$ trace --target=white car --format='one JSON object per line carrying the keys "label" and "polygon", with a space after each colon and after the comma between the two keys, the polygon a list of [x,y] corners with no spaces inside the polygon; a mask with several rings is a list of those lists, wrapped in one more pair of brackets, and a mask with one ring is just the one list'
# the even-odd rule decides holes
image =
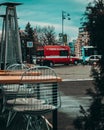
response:
{"label": "white car", "polygon": [[92,65],[93,63],[97,63],[101,58],[101,55],[93,55],[89,56],[86,60],[86,63]]}

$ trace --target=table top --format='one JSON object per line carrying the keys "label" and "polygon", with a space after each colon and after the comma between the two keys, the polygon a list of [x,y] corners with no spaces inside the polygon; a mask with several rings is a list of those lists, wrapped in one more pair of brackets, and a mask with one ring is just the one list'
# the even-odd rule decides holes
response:
{"label": "table top", "polygon": [[63,80],[59,77],[49,75],[43,76],[42,75],[38,76],[23,76],[22,80],[21,77],[22,76],[18,76],[14,75],[15,76],[0,76],[0,84],[13,84],[28,83],[46,83],[51,82],[49,83],[56,82],[60,82]]}
{"label": "table top", "polygon": [[[19,71],[0,71],[0,76],[9,76],[9,75],[13,76],[17,76],[21,75],[26,71],[21,71],[17,70]],[[35,76],[37,76],[41,75],[41,72],[31,71],[33,72],[26,72],[25,76],[26,75]]]}

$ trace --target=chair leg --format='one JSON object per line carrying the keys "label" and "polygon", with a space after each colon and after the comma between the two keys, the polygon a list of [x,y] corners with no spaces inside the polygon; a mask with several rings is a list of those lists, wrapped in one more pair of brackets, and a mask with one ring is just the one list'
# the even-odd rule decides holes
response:
{"label": "chair leg", "polygon": [[7,121],[7,126],[6,124],[7,128],[9,126],[11,122],[14,118],[16,114],[16,112],[14,112],[14,115],[12,111],[9,111],[9,113]]}
{"label": "chair leg", "polygon": [[35,130],[33,126],[31,120],[30,123],[31,130]]}
{"label": "chair leg", "polygon": [[2,114],[5,110],[5,102],[6,100],[4,96],[3,99],[3,103]]}
{"label": "chair leg", "polygon": [[26,130],[28,130],[30,124],[31,118],[31,116],[29,116],[27,117],[28,121],[27,119],[27,125]]}
{"label": "chair leg", "polygon": [[30,121],[30,125],[31,124],[33,129],[31,130],[44,130],[42,129],[46,130],[50,130],[51,127],[49,127],[49,124],[48,124],[46,119],[42,116],[32,116],[32,120]]}
{"label": "chair leg", "polygon": [[44,116],[40,116],[44,119],[46,126],[47,130],[50,130],[50,127],[52,130],[52,126]]}

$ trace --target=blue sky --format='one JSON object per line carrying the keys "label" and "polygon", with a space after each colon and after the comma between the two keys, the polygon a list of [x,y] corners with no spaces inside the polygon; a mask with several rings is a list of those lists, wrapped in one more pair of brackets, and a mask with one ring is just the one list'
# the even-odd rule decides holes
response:
{"label": "blue sky", "polygon": [[[20,28],[23,29],[24,29],[27,23],[30,22],[30,23],[34,29],[36,26],[40,26],[42,27],[47,26],[51,26],[55,27],[55,31],[57,35],[58,34],[62,32],[62,10],[70,14],[70,16],[71,20],[64,19],[64,34],[65,32],[68,36],[70,40],[76,38],[78,35],[78,28],[81,26],[80,23],[81,22],[80,19],[84,13],[85,12],[85,8],[89,2],[91,2],[94,0],[1,0],[1,2],[20,2],[24,4],[17,6],[17,16],[19,17],[18,22]],[[0,8],[0,14],[5,13],[5,8],[6,7],[2,6]],[[0,18],[0,26],[2,23],[2,18]]]}

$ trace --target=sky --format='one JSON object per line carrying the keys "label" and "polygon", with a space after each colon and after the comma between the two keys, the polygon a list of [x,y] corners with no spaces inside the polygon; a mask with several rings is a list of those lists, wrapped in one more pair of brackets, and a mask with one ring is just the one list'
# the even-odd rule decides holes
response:
{"label": "sky", "polygon": [[[91,2],[94,0],[0,0],[0,3],[5,2],[19,2],[23,4],[16,7],[18,19],[18,24],[20,28],[20,29],[24,30],[27,23],[30,22],[31,26],[34,28],[37,26],[43,27],[46,26],[52,26],[56,29],[55,30],[57,36],[59,33],[62,33],[62,11],[65,11],[65,14],[70,14],[70,20],[66,19],[64,19],[63,26],[64,33],[67,34],[70,40],[76,39],[78,35],[78,28],[81,27],[81,21],[80,19],[82,18],[85,11],[85,9],[89,2]],[[5,6],[1,6],[0,9],[0,14],[5,14]],[[0,18],[0,29],[1,31],[2,19],[2,18]]]}

